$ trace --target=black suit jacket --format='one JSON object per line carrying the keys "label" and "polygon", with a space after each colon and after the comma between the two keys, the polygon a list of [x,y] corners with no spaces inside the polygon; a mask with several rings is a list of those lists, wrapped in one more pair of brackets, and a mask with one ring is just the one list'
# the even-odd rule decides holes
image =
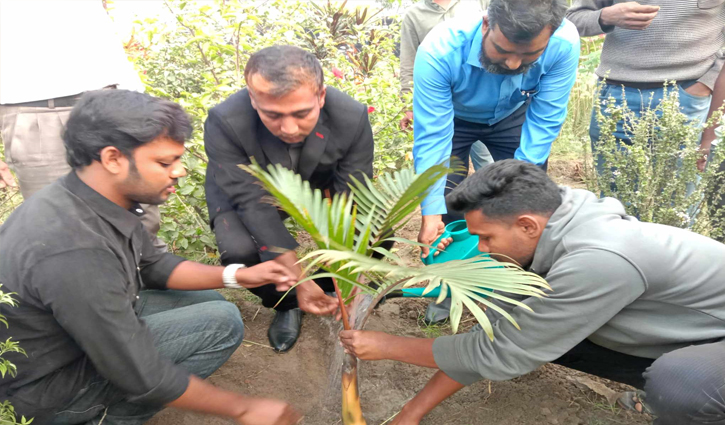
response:
{"label": "black suit jacket", "polygon": [[[205,188],[211,223],[220,212],[235,210],[254,239],[263,262],[276,257],[279,253],[271,252],[270,247],[293,249],[298,245],[286,228],[275,207],[260,199],[267,194],[252,176],[238,167],[239,164],[250,164],[253,157],[263,168],[272,163],[291,168],[287,145],[269,132],[252,106],[247,89],[243,89],[209,111],[205,124],[204,139],[206,152],[209,158]],[[369,121],[366,107],[337,89],[328,87],[325,104],[321,111],[317,125],[306,139],[300,155],[298,171],[303,180],[308,180],[313,188],[328,189],[333,193],[348,191],[351,174],[361,180],[363,173],[371,177],[374,148],[372,131]]]}

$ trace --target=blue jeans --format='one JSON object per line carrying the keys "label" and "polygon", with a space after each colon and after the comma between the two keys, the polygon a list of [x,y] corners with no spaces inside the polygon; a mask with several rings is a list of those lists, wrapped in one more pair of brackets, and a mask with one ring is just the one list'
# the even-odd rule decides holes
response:
{"label": "blue jeans", "polygon": [[[241,343],[244,335],[244,326],[238,309],[234,304],[227,302],[217,291],[164,291],[149,290],[140,292],[137,310],[151,332],[156,346],[161,356],[199,377],[206,378],[224,364]],[[141,425],[165,407],[137,404],[126,401],[127,394],[99,375],[90,380],[88,386],[79,392],[69,404],[56,414],[51,424],[56,425],[78,424],[97,425],[101,423],[105,425]]]}
{"label": "blue jeans", "polygon": [[[642,111],[657,108],[662,100],[664,92],[664,88],[645,90],[604,84],[599,94],[599,105],[604,106],[610,97],[614,99],[616,107],[621,107],[623,103],[623,98],[626,99],[628,108],[639,118]],[[681,112],[687,116],[691,123],[705,123],[710,106],[711,96],[702,97],[692,95],[686,92],[682,85],[677,84]],[[590,125],[590,138],[593,144],[600,139],[600,131],[596,109],[593,108]],[[623,122],[619,120],[614,136],[626,144],[631,144],[631,140],[625,133],[623,129]],[[675,90],[670,85],[669,90]],[[601,113],[606,114],[603,109]]]}
{"label": "blue jeans", "polygon": [[477,141],[471,146],[470,151],[470,159],[475,172],[481,168],[494,162],[493,158],[485,144],[481,141]]}

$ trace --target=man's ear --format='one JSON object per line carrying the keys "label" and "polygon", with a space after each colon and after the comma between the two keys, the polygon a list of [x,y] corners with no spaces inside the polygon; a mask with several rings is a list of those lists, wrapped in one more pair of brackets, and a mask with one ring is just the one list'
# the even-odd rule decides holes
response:
{"label": "man's ear", "polygon": [[488,31],[489,27],[489,20],[487,15],[484,15],[483,18],[482,22],[482,26],[481,30],[482,34],[484,34]]}
{"label": "man's ear", "polygon": [[534,238],[538,239],[542,232],[543,232],[543,228],[542,224],[535,216],[526,214],[519,216],[516,220],[516,226],[521,230],[523,234],[530,238]]}
{"label": "man's ear", "polygon": [[116,175],[124,174],[128,172],[129,160],[118,148],[111,146],[107,146],[100,151],[100,161],[104,168],[110,173]]}
{"label": "man's ear", "polygon": [[320,91],[319,95],[320,99],[319,97],[320,108],[323,108],[325,103],[326,92],[326,88],[327,87],[323,86]]}
{"label": "man's ear", "polygon": [[251,87],[250,89],[249,87],[248,92],[250,98],[251,104],[254,110],[258,110],[256,102],[253,93],[252,95]]}

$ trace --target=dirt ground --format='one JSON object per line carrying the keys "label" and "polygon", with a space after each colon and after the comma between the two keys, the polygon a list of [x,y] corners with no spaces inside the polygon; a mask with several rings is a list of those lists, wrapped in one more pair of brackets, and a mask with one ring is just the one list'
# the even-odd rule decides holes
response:
{"label": "dirt ground", "polygon": [[[266,333],[274,312],[264,308],[246,291],[229,291],[224,294],[239,305],[246,327],[245,341],[227,363],[209,379],[215,385],[252,396],[281,398],[290,402],[305,414],[304,425],[340,425],[340,393],[338,381],[331,379],[331,370],[339,371],[339,356],[334,355],[337,347],[334,337],[340,325],[329,319],[308,315],[304,318],[301,337],[295,347],[288,353],[276,355],[268,345]],[[556,365],[546,365],[531,373],[508,382],[479,382],[460,391],[437,408],[424,420],[424,424],[472,425],[476,424],[509,425],[559,424],[563,425],[650,424],[652,419],[645,415],[629,413],[608,405],[605,399],[576,380],[586,377],[615,391],[623,391],[627,386],[594,377]],[[387,361],[360,362],[360,386],[363,409],[369,425],[383,424],[401,409],[403,405],[419,391],[433,374],[433,370]],[[449,327],[427,327],[420,321],[427,302],[419,300],[393,299],[380,306],[365,329],[385,331],[393,334],[420,337],[433,337],[451,332]],[[152,425],[228,424],[228,420],[167,409],[148,422]],[[550,164],[550,172],[561,184],[582,187],[576,166]],[[403,237],[414,239],[419,225],[419,220],[413,220],[406,227]],[[408,247],[398,253],[414,261],[416,254]],[[463,319],[470,326],[473,319]]]}

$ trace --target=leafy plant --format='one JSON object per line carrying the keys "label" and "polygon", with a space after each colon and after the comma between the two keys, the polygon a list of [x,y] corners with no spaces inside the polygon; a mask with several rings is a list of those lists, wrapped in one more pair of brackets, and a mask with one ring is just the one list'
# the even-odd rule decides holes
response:
{"label": "leafy plant", "polygon": [[[491,324],[479,303],[499,313],[518,327],[513,317],[490,299],[529,309],[527,305],[506,296],[502,292],[539,297],[545,296],[543,289],[551,289],[542,278],[513,264],[501,263],[483,255],[467,260],[457,260],[418,268],[409,266],[386,246],[387,241],[416,245],[421,245],[416,242],[393,236],[405,223],[421,202],[432,185],[452,170],[442,165],[432,167],[420,174],[415,174],[411,168],[380,175],[375,183],[366,177],[363,181],[354,180],[349,193],[336,194],[330,199],[325,199],[320,189],[314,189],[298,175],[279,165],[269,165],[266,171],[256,163],[242,168],[256,177],[271,196],[269,201],[289,214],[312,238],[319,249],[308,254],[300,261],[307,262],[306,272],[319,265],[321,271],[302,281],[322,277],[331,277],[335,283],[345,329],[362,329],[373,307],[391,289],[426,283],[425,293],[440,287],[441,294],[436,301],[441,302],[449,293],[451,298],[451,327],[456,332],[465,306],[476,318],[490,338],[494,337]],[[357,389],[356,360],[348,355],[343,372],[343,424],[364,424]],[[347,321],[346,304],[353,304],[352,325]],[[363,297],[353,297],[353,288],[358,288]],[[374,253],[380,254],[384,259],[371,258]]]}
{"label": "leafy plant", "polygon": [[[23,349],[19,345],[16,341],[12,341],[12,338],[8,338],[5,342],[0,342],[0,375],[3,379],[8,374],[15,378],[17,372],[16,367],[13,363],[3,357],[6,353],[18,353],[23,355],[27,355]],[[34,419],[26,419],[23,415],[18,423],[17,418],[14,408],[7,400],[0,404],[0,425],[26,425],[31,423]],[[0,304],[4,304],[13,307],[17,307],[17,302],[13,297],[14,293],[7,293],[0,290]],[[4,324],[6,329],[9,325],[6,317],[0,314],[0,324]],[[0,283],[0,288],[3,286]]]}
{"label": "leafy plant", "polygon": [[[619,107],[612,97],[595,108],[601,131],[600,139],[594,144],[594,158],[587,162],[588,188],[596,193],[616,198],[624,204],[627,213],[643,221],[663,224],[684,228],[689,228],[709,236],[719,236],[723,230],[713,226],[713,218],[723,212],[714,211],[705,200],[707,190],[715,190],[707,196],[721,197],[723,189],[717,182],[721,175],[716,166],[709,166],[701,174],[695,166],[700,157],[699,144],[702,125],[689,122],[687,116],[680,110],[677,86],[668,86],[660,104],[645,108],[638,114],[628,108],[625,98]],[[615,136],[618,121],[623,121],[624,134],[632,143],[624,143]],[[714,164],[720,164],[725,157],[723,149],[715,149],[714,156],[710,161]],[[601,173],[597,173],[594,164],[598,160]],[[718,114],[712,118],[711,123],[720,118]]]}

